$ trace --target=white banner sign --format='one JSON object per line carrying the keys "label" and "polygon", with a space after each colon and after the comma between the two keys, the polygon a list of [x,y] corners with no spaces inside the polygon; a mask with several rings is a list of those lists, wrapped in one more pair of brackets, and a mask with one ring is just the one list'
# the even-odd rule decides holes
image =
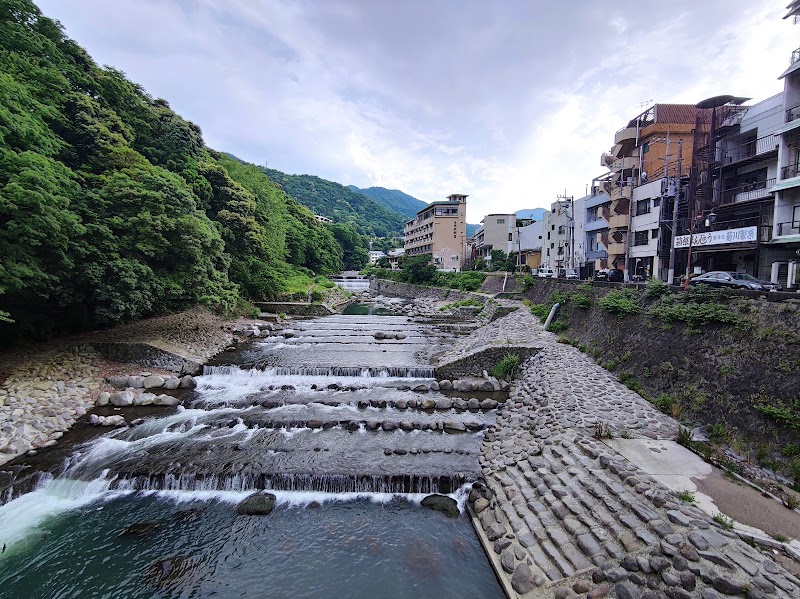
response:
{"label": "white banner sign", "polygon": [[727,244],[748,243],[756,242],[758,233],[756,226],[742,228],[696,233],[693,236],[689,235],[676,236],[674,240],[674,246],[676,249],[687,248],[690,246],[690,237],[693,237],[691,245],[695,247]]}

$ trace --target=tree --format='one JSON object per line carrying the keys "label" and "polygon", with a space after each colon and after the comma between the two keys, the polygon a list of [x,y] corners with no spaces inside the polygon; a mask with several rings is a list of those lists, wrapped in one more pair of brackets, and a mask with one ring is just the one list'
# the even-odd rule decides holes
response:
{"label": "tree", "polygon": [[431,264],[432,256],[429,254],[412,257],[407,257],[403,266],[404,276],[407,282],[415,284],[421,284],[433,282],[437,274],[436,268]]}

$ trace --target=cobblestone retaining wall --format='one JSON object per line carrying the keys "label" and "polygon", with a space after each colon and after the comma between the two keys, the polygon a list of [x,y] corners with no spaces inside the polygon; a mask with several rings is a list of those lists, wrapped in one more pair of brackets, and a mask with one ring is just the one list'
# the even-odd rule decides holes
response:
{"label": "cobblestone retaining wall", "polygon": [[196,361],[162,349],[148,343],[138,342],[129,343],[125,342],[97,342],[92,345],[103,356],[114,361],[134,364],[146,368],[159,368],[182,374],[202,374],[202,364]]}
{"label": "cobblestone retaining wall", "polygon": [[444,379],[456,379],[468,377],[480,377],[485,369],[490,374],[493,367],[507,355],[511,354],[520,356],[520,365],[539,351],[540,347],[500,346],[486,348],[466,356],[438,365],[435,370],[437,378]]}
{"label": "cobblestone retaining wall", "polygon": [[380,279],[373,278],[370,282],[370,289],[385,295],[411,299],[424,298],[453,301],[453,302],[472,298],[476,298],[482,301],[488,299],[485,295],[453,289],[448,289],[403,283]]}

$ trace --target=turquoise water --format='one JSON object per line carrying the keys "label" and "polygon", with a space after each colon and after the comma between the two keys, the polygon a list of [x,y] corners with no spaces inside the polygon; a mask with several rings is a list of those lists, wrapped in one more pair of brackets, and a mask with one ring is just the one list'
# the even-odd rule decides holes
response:
{"label": "turquoise water", "polygon": [[[0,557],[0,597],[85,598],[203,597],[316,598],[500,598],[504,596],[465,515],[453,520],[406,500],[382,498],[383,504],[364,498],[341,502],[319,494],[279,494],[282,503],[269,516],[237,516],[234,503],[247,494],[221,494],[225,501],[213,500],[192,493],[131,495],[96,500],[46,520]],[[121,534],[130,525],[144,520],[158,525],[148,535]],[[319,507],[307,507],[312,498],[323,501]]]}

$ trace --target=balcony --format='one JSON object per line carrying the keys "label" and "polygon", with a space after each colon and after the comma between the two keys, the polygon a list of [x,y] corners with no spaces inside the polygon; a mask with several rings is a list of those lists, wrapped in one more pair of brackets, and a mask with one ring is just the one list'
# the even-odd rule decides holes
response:
{"label": "balcony", "polygon": [[610,228],[628,228],[628,214],[615,214],[610,217],[608,222]]}
{"label": "balcony", "polygon": [[601,217],[596,217],[591,220],[587,220],[587,221],[584,225],[584,231],[588,232],[595,231],[609,227],[608,223],[606,219]]}
{"label": "balcony", "polygon": [[776,151],[779,143],[780,135],[773,134],[752,140],[729,149],[726,149],[723,158],[725,165],[731,164],[743,161],[765,154]]}
{"label": "balcony", "polygon": [[770,189],[775,185],[776,179],[773,178],[763,181],[747,184],[726,190],[723,193],[721,204],[726,205],[737,203],[746,202],[771,196]]}
{"label": "balcony", "polygon": [[626,244],[623,242],[613,242],[608,245],[607,249],[609,256],[616,255],[624,255],[626,250]]}
{"label": "balcony", "polygon": [[630,127],[619,130],[615,135],[615,144],[619,144],[627,141],[636,140],[638,132],[636,127]]}
{"label": "balcony", "polygon": [[612,200],[618,200],[623,198],[630,199],[632,196],[632,186],[612,186],[609,194]]}
{"label": "balcony", "polygon": [[611,172],[618,172],[622,170],[631,169],[638,169],[639,165],[639,158],[634,156],[628,156],[630,157],[619,158],[614,160],[610,168]]}
{"label": "balcony", "polygon": [[792,165],[788,165],[782,168],[781,173],[781,179],[783,180],[792,178],[800,175],[800,164],[794,164]]}
{"label": "balcony", "polygon": [[[793,65],[799,61],[800,61],[800,47],[792,52],[791,59],[791,65]],[[797,23],[796,19],[794,23]]]}
{"label": "balcony", "polygon": [[786,110],[786,115],[785,122],[788,123],[800,118],[800,103]]}
{"label": "balcony", "polygon": [[776,229],[776,236],[778,237],[792,235],[800,235],[800,221],[794,221],[792,222],[778,223]]}

